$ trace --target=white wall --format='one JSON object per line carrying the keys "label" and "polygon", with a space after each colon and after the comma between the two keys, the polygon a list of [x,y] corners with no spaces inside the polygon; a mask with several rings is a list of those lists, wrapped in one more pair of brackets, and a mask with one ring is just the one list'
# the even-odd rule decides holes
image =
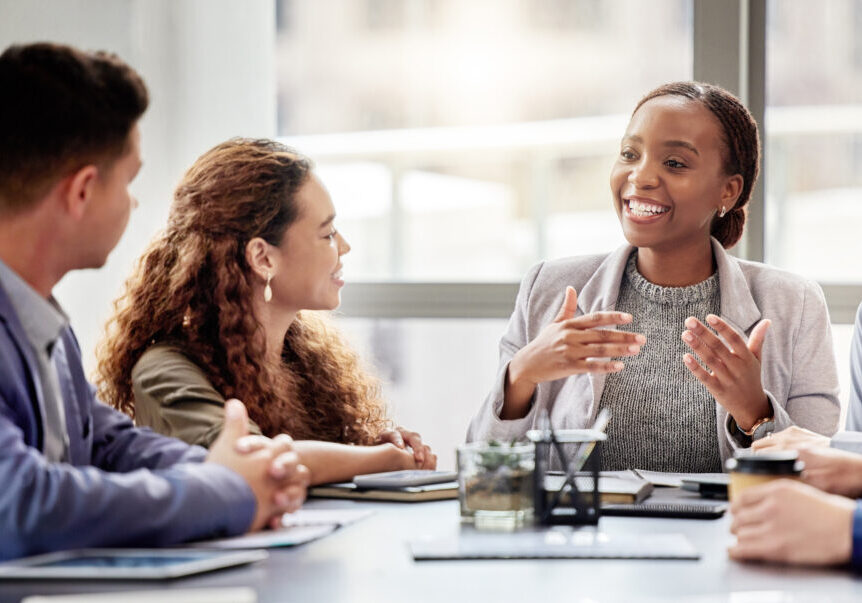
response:
{"label": "white wall", "polygon": [[140,203],[124,237],[103,269],[69,274],[54,292],[69,314],[82,345],[87,369],[94,368],[92,352],[110,312],[110,305],[133,264],[155,232],[164,225],[175,185],[186,168],[203,152],[218,142],[233,136],[273,137],[276,133],[276,109],[274,53],[275,33],[275,10],[273,0],[0,0],[0,46],[37,41],[52,41],[72,44],[85,49],[112,50],[141,73],[150,91],[150,106],[141,123],[143,168],[132,188]]}

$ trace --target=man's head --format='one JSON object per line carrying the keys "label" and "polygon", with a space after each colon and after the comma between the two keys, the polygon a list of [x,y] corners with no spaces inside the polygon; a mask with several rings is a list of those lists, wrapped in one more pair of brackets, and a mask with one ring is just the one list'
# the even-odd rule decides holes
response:
{"label": "man's head", "polygon": [[[12,229],[27,223],[40,232],[19,232],[38,239],[45,261],[54,264],[50,269],[56,280],[70,269],[102,266],[125,228],[134,202],[127,189],[140,166],[138,120],[148,105],[147,90],[139,75],[116,56],[101,52],[89,53],[66,46],[47,43],[10,46],[0,57],[0,194],[0,220]],[[45,249],[41,239],[50,240],[50,249]],[[5,260],[14,262],[7,249]]]}

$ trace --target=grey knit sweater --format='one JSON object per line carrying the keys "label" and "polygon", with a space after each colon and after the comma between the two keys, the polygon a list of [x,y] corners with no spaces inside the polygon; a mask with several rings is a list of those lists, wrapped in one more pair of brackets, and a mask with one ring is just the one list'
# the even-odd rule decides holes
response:
{"label": "grey knit sweater", "polygon": [[710,393],[685,367],[681,357],[691,349],[681,340],[685,319],[692,315],[703,321],[708,313],[720,315],[720,296],[717,273],[697,284],[685,287],[662,287],[647,281],[636,269],[637,252],[630,256],[622,282],[616,310],[631,313],[634,322],[619,329],[645,334],[647,341],[639,355],[621,359],[627,364],[623,371],[608,376],[600,402],[600,408],[609,408],[612,417],[607,429],[608,439],[603,447],[603,470],[617,470],[635,468],[662,471],[689,472],[722,472],[716,429],[716,403]]}

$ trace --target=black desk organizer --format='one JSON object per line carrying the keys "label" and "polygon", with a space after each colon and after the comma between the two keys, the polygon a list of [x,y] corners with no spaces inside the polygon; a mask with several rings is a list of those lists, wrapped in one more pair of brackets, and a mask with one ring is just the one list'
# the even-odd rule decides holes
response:
{"label": "black desk organizer", "polygon": [[[600,517],[599,473],[601,464],[601,444],[606,438],[605,433],[596,430],[584,429],[555,431],[548,428],[543,430],[530,430],[526,436],[535,444],[535,464],[533,490],[535,523],[543,525],[596,525]],[[549,469],[553,454],[561,460],[562,472],[551,473]],[[548,489],[548,481],[558,483],[562,481],[561,488]],[[571,451],[567,455],[566,445]]]}

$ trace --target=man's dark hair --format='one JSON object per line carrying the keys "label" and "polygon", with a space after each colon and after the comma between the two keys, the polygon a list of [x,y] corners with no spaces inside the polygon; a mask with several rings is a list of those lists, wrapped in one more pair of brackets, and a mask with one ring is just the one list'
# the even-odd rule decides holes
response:
{"label": "man's dark hair", "polygon": [[57,180],[88,164],[108,166],[126,151],[131,129],[147,108],[149,95],[141,77],[115,55],[103,52],[86,52],[67,46],[49,43],[9,46],[0,57],[0,216],[24,211],[45,195]]}

